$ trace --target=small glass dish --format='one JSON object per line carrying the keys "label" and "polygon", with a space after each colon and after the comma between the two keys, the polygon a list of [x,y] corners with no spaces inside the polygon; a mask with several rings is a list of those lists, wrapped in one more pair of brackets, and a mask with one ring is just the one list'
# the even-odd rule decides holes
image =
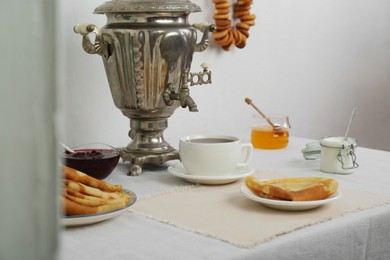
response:
{"label": "small glass dish", "polygon": [[116,166],[119,160],[120,156],[120,152],[115,148],[111,146],[105,144],[99,143],[90,143],[73,147],[72,148],[76,153],[72,153],[66,150],[62,155],[63,159],[63,164],[69,167],[77,170],[87,174],[97,179],[103,179],[109,176],[112,172]]}
{"label": "small glass dish", "polygon": [[313,160],[320,159],[321,153],[321,149],[320,142],[318,141],[314,141],[306,144],[306,147],[301,150],[302,153],[304,158],[307,160]]}

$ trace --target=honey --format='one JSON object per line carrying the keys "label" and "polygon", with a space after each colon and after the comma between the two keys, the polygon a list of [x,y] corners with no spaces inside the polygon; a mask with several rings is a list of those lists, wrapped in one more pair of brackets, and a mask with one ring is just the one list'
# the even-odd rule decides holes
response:
{"label": "honey", "polygon": [[270,126],[263,125],[265,126],[261,126],[253,127],[251,133],[251,141],[252,145],[256,148],[267,149],[280,149],[285,147],[288,145],[289,137],[289,128],[282,128],[274,129]]}

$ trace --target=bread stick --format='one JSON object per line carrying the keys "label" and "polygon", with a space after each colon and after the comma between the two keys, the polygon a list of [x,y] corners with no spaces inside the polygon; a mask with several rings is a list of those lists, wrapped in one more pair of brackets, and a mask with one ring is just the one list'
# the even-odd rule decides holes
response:
{"label": "bread stick", "polygon": [[72,168],[65,166],[64,165],[63,171],[65,179],[67,179],[71,180],[75,182],[79,182],[88,186],[103,190],[103,191],[114,192],[121,192],[122,190],[122,186],[118,185],[113,185],[104,181],[94,178],[82,172],[76,170]]}
{"label": "bread stick", "polygon": [[88,195],[69,189],[65,189],[64,196],[78,203],[91,206],[98,206],[123,202],[125,206],[129,202],[130,198],[130,195],[125,193],[121,193],[119,194],[119,198],[115,199],[106,199],[98,197]]}
{"label": "bread stick", "polygon": [[122,208],[123,206],[115,204],[105,205],[95,207],[93,206],[88,206],[77,203],[71,200],[64,197],[62,198],[63,206],[67,216],[76,215],[80,215],[95,214],[109,212],[118,209]]}
{"label": "bread stick", "polygon": [[68,188],[75,191],[80,192],[84,194],[98,197],[106,199],[116,199],[120,198],[120,195],[118,193],[112,192],[106,192],[101,190],[97,188],[90,187],[81,183],[76,182],[69,180],[65,180],[65,181],[67,188]]}

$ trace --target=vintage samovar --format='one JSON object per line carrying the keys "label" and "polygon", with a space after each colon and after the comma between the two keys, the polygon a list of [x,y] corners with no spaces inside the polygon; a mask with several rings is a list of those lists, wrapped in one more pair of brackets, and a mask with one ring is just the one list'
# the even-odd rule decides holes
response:
{"label": "vintage samovar", "polygon": [[[205,64],[200,65],[204,69],[196,73],[190,73],[191,64],[194,52],[204,51],[209,45],[208,33],[214,30],[214,26],[206,23],[189,24],[188,17],[190,13],[201,11],[200,7],[186,0],[114,0],[103,3],[95,9],[94,14],[106,14],[108,23],[100,29],[92,24],[79,24],[74,27],[74,31],[82,35],[82,47],[88,54],[98,54],[102,57],[109,85],[114,102],[124,115],[130,119],[130,130],[128,134],[132,140],[126,147],[120,148],[122,160],[131,162],[128,175],[140,175],[144,164],[156,164],[160,165],[169,160],[179,159],[178,151],[166,142],[163,136],[163,132],[168,126],[167,120],[179,106],[188,107],[190,111],[197,111],[197,106],[189,93],[189,85],[211,84],[211,73]],[[197,30],[203,33],[202,38],[198,41]],[[90,32],[96,35],[93,43],[89,36]]]}

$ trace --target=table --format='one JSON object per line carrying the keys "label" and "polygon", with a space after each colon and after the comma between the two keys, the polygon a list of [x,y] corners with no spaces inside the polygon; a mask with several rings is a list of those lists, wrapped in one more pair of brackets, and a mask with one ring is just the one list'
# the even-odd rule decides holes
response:
{"label": "table", "polygon": [[[64,229],[61,235],[60,259],[124,259],[317,259],[390,259],[390,204],[353,213],[283,235],[250,249],[237,247],[228,243],[127,212],[116,218],[93,225],[81,227]],[[390,196],[390,152],[370,149],[359,147],[356,152],[360,167],[349,175],[339,175],[323,173],[319,170],[319,160],[304,160],[300,151],[311,140],[302,138],[292,137],[287,148],[280,150],[263,150],[255,149],[252,166],[256,169],[271,169],[283,172],[288,176],[323,176],[335,178],[344,187],[360,189]],[[119,183],[136,193],[139,198],[148,195],[165,191],[173,187],[188,184],[187,182],[171,175],[167,171],[167,166],[175,162],[169,162],[162,166],[150,166],[146,168],[141,176],[133,177],[127,175],[128,164],[119,163],[114,172],[105,180],[114,183]]]}

